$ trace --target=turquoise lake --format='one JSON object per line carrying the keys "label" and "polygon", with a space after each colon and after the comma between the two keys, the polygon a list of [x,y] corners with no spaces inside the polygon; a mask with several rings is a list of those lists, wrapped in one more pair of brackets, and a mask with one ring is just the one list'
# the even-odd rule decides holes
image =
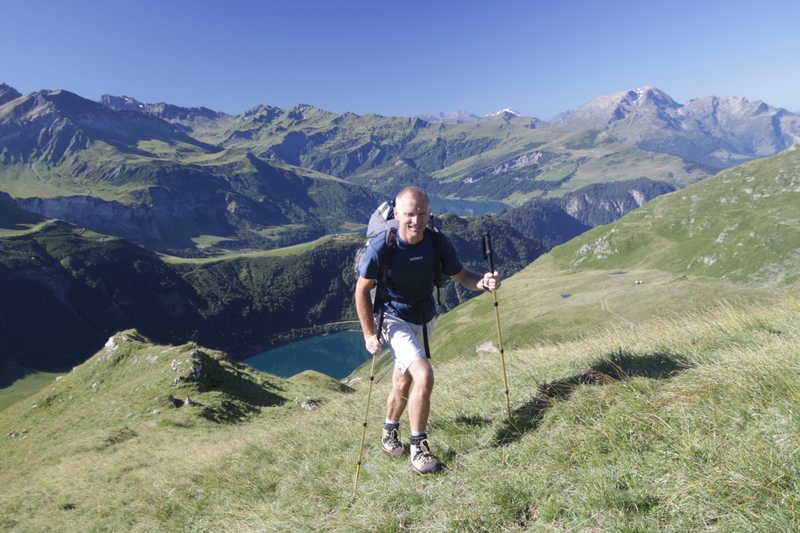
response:
{"label": "turquoise lake", "polygon": [[362,333],[354,331],[345,331],[301,340],[266,351],[242,361],[258,370],[286,378],[306,370],[316,370],[337,379],[343,379],[371,356],[365,349]]}

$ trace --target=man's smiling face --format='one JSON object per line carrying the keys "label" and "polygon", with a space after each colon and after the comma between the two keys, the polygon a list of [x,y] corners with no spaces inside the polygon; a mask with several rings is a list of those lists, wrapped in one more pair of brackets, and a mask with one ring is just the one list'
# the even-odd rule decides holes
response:
{"label": "man's smiling face", "polygon": [[399,223],[399,235],[402,240],[411,244],[415,244],[422,241],[424,235],[424,231],[430,218],[430,211],[426,197],[414,194],[406,194],[398,198],[394,211],[395,217]]}

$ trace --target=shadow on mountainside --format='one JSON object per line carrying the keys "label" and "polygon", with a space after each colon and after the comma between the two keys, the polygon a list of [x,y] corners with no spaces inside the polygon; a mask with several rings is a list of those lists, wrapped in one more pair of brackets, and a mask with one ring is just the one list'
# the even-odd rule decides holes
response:
{"label": "shadow on mountainside", "polygon": [[207,402],[200,415],[211,421],[219,423],[235,423],[240,422],[251,415],[259,413],[262,407],[276,406],[286,402],[288,399],[267,389],[270,388],[278,391],[282,390],[279,386],[267,383],[256,383],[250,374],[239,369],[240,365],[234,363],[226,364],[198,350],[195,355],[196,367],[191,370],[196,374],[190,381],[197,381],[198,392],[218,392],[221,397],[212,404]]}
{"label": "shadow on mountainside", "polygon": [[507,445],[521,438],[527,431],[535,430],[554,401],[567,399],[579,385],[604,385],[635,377],[644,377],[654,379],[667,379],[694,366],[681,355],[665,353],[657,353],[638,355],[620,350],[593,364],[586,372],[538,386],[538,395],[514,410],[510,420],[505,421],[502,427],[495,432],[492,445],[498,446]]}

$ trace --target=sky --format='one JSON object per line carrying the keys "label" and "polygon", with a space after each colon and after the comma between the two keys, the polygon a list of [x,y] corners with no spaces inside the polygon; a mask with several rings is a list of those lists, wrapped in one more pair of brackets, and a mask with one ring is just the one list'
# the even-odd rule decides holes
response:
{"label": "sky", "polygon": [[262,104],[287,108],[303,102],[332,111],[404,116],[461,110],[481,115],[507,108],[546,120],[602,95],[648,85],[660,88],[679,102],[706,96],[741,96],[800,112],[800,1],[674,0],[667,2],[604,0],[453,1],[271,0],[185,1],[0,0],[0,79],[25,94],[42,89],[65,89],[96,101],[104,94],[131,96],[143,102],[207,107],[235,115]]}

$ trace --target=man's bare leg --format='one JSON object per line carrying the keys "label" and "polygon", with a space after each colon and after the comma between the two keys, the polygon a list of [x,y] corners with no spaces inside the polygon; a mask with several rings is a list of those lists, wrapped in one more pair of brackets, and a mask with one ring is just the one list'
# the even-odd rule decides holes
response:
{"label": "man's bare leg", "polygon": [[432,367],[427,359],[416,359],[409,367],[407,372],[411,377],[412,387],[409,399],[409,416],[412,433],[421,433],[426,431],[427,424],[430,411],[430,400],[434,383],[434,376]]}
{"label": "man's bare leg", "polygon": [[412,381],[412,377],[408,372],[402,373],[395,365],[392,378],[392,389],[387,399],[386,412],[386,418],[389,420],[399,421],[404,411],[408,401],[408,394]]}

